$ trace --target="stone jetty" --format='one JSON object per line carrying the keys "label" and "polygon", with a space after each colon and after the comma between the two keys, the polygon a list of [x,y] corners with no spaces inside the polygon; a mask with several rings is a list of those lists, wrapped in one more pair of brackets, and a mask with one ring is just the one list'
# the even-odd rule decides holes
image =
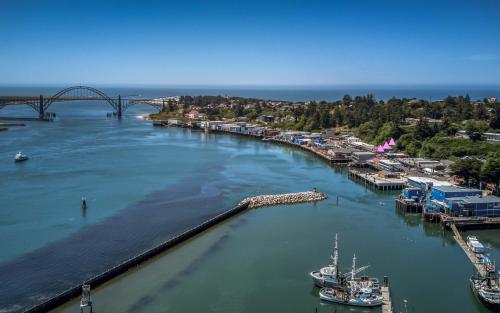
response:
{"label": "stone jetty", "polygon": [[320,201],[326,199],[327,197],[326,195],[320,192],[316,191],[305,191],[307,192],[302,192],[282,194],[268,195],[263,195],[247,198],[246,198],[239,203],[239,205],[246,204],[248,203],[248,208],[254,208],[268,206],[282,205],[298,203],[307,202],[311,202]]}

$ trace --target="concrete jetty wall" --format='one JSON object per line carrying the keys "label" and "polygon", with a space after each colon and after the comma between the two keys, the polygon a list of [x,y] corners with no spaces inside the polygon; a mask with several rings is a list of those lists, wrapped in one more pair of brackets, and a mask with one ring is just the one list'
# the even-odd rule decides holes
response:
{"label": "concrete jetty wall", "polygon": [[266,195],[249,198],[244,199],[236,206],[186,231],[175,237],[121,263],[92,278],[61,293],[25,311],[30,313],[50,311],[67,302],[81,295],[82,291],[82,285],[87,284],[94,288],[124,273],[130,269],[151,258],[156,256],[212,227],[229,218],[250,208],[303,202],[307,202],[323,200],[327,198],[324,194],[314,191],[303,192],[273,195]]}
{"label": "concrete jetty wall", "polygon": [[183,242],[229,218],[247,209],[249,203],[240,203],[235,207],[224,212],[188,230],[173,238],[122,263],[90,279],[59,294],[46,301],[35,306],[26,311],[30,313],[39,312],[47,312],[81,295],[83,284],[87,284],[94,288],[114,278],[145,261]]}
{"label": "concrete jetty wall", "polygon": [[322,201],[328,197],[324,194],[316,191],[308,191],[306,192],[302,192],[282,194],[272,195],[262,195],[254,197],[247,198],[241,201],[239,205],[247,204],[249,208],[254,208],[266,206],[282,205],[306,202]]}

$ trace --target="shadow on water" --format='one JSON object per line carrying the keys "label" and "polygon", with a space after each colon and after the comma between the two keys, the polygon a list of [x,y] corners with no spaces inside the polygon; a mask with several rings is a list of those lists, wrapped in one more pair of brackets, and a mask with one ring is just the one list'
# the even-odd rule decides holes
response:
{"label": "shadow on water", "polygon": [[416,227],[420,226],[423,222],[422,215],[418,213],[406,213],[399,209],[395,208],[395,212],[398,217],[403,220],[406,225],[412,227]]}
{"label": "shadow on water", "polygon": [[[186,178],[177,184],[167,189],[151,193],[146,199],[131,205],[118,214],[105,219],[98,223],[89,225],[61,240],[56,241],[11,261],[0,264],[0,310],[21,311],[71,287],[167,239],[200,223],[224,210],[224,198],[220,191],[226,182],[219,168],[212,167],[205,172]],[[213,253],[227,238],[223,238],[207,253]],[[200,265],[195,261],[186,270],[185,275]],[[202,193],[202,186],[208,186],[216,192]]]}
{"label": "shadow on water", "polygon": [[[230,239],[229,235],[225,234],[209,247],[198,257],[187,265],[188,266],[181,271],[174,277],[165,282],[160,288],[159,292],[160,291],[164,292],[164,291],[178,287],[181,283],[189,275],[201,267],[203,262],[211,255],[216,253],[222,249],[224,244]],[[148,305],[155,302],[156,296],[152,295],[145,295],[139,299],[139,300],[132,304],[128,310],[128,312],[138,312],[145,309],[144,308]]]}

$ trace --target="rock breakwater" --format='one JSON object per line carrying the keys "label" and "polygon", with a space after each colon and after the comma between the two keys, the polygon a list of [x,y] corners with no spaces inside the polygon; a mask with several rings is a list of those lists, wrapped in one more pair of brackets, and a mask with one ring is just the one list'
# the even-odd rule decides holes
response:
{"label": "rock breakwater", "polygon": [[246,198],[239,203],[239,205],[248,204],[248,208],[254,208],[268,206],[282,205],[298,203],[307,202],[311,202],[320,201],[326,199],[327,197],[326,195],[320,192],[316,191],[307,191],[305,192],[289,193],[285,194],[267,195],[263,195],[247,198]]}

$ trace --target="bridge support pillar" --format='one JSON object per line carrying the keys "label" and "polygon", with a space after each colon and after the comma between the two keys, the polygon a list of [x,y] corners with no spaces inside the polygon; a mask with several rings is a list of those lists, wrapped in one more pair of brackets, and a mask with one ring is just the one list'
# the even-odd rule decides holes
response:
{"label": "bridge support pillar", "polygon": [[121,96],[119,95],[118,97],[118,101],[117,116],[120,120],[122,116],[122,107]]}
{"label": "bridge support pillar", "polygon": [[44,100],[43,95],[40,95],[39,108],[39,118],[42,119],[43,119],[45,114],[44,109]]}

